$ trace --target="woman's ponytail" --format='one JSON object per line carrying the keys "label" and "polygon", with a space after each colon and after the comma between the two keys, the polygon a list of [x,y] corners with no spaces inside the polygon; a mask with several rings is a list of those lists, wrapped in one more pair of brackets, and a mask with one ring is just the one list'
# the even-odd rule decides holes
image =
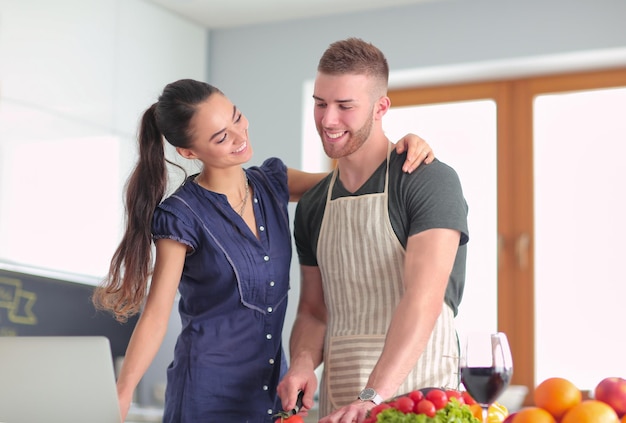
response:
{"label": "woman's ponytail", "polygon": [[163,198],[167,185],[167,172],[163,137],[157,126],[155,115],[156,103],[143,114],[139,136],[139,159],[127,182],[125,200],[126,214],[125,231],[122,239],[111,260],[108,276],[94,292],[93,299],[96,307],[109,310],[114,314],[117,320],[122,321],[139,312],[147,292],[148,281],[152,271],[152,248],[151,226],[154,210]]}

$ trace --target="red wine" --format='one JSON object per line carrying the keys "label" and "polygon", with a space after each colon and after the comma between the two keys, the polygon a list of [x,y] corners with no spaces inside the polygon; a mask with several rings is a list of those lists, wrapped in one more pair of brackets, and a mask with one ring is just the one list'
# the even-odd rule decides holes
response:
{"label": "red wine", "polygon": [[480,404],[492,404],[501,394],[508,385],[513,371],[510,369],[490,367],[465,367],[461,369],[461,376],[464,386],[472,397]]}

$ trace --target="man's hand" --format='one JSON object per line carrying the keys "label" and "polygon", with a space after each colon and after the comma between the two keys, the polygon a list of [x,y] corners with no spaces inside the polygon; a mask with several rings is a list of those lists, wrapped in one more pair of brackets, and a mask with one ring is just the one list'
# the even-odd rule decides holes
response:
{"label": "man's hand", "polygon": [[370,401],[365,401],[357,400],[341,408],[334,411],[330,414],[319,420],[319,423],[354,423],[352,422],[361,423],[366,419],[368,411],[376,405]]}
{"label": "man's hand", "polygon": [[277,388],[277,393],[281,399],[284,410],[292,410],[295,406],[299,391],[303,391],[304,395],[302,399],[302,411],[309,411],[314,405],[314,395],[317,389],[317,379],[314,371],[309,371],[299,370],[293,365],[280,382]]}

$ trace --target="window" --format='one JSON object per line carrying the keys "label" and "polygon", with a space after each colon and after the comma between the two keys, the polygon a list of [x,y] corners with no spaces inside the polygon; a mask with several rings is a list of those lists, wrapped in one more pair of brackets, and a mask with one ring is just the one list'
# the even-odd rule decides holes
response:
{"label": "window", "polygon": [[[619,217],[624,216],[623,183],[626,178],[621,162],[626,155],[626,130],[622,113],[626,108],[626,69],[611,70],[449,86],[406,89],[391,92],[392,105],[400,108],[492,99],[496,103],[497,139],[493,151],[476,158],[463,145],[452,147],[469,161],[482,159],[481,171],[496,163],[497,235],[492,235],[471,221],[466,292],[462,312],[473,316],[483,312],[473,302],[473,297],[482,295],[482,288],[473,284],[475,279],[484,279],[473,261],[486,262],[497,275],[497,326],[509,335],[515,362],[514,383],[531,387],[550,376],[567,377],[584,390],[592,389],[603,377],[624,375],[626,369],[617,354],[625,346],[619,334],[622,308],[618,301],[626,295],[620,271],[620,259],[626,255]],[[453,160],[446,140],[439,132],[432,136],[416,115],[415,120],[400,132],[410,130],[424,136],[434,147],[437,155],[444,161]],[[482,189],[486,202],[467,192],[471,218],[489,208],[493,180],[488,180]],[[458,116],[452,114],[440,123],[442,132],[457,130],[464,125]],[[488,249],[474,243],[477,231],[492,241]],[[470,185],[477,176],[469,176],[461,166],[464,185]],[[473,171],[478,167],[468,165],[466,169]],[[479,131],[468,126],[468,133]]]}

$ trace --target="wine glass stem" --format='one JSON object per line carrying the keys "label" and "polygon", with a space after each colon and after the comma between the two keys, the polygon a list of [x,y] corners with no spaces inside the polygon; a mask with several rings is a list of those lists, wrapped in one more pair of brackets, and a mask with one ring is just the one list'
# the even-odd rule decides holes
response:
{"label": "wine glass stem", "polygon": [[482,405],[481,403],[482,415],[482,419],[483,423],[488,423],[488,411],[489,405]]}

